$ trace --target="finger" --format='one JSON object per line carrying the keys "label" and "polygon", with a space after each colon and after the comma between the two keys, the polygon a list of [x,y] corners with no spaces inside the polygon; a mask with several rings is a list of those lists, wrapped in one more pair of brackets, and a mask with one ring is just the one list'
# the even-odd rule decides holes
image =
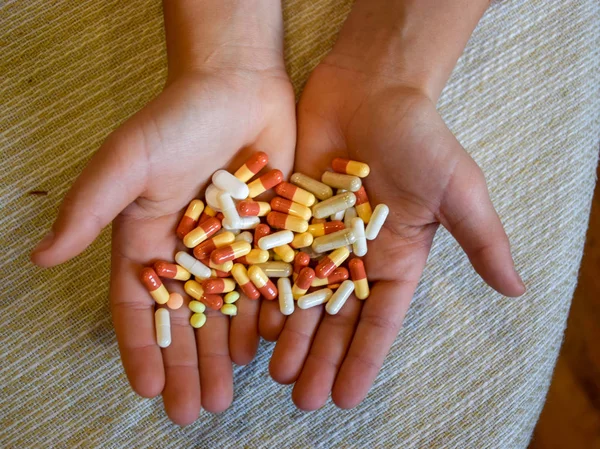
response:
{"label": "finger", "polygon": [[229,341],[231,360],[238,365],[245,365],[251,362],[256,354],[259,342],[258,325],[258,319],[260,307],[260,301],[254,300],[250,300],[242,293],[240,299],[236,302],[237,310],[237,315],[231,318],[230,325]]}
{"label": "finger", "polygon": [[511,254],[509,241],[490,199],[483,174],[477,165],[465,154],[465,158],[458,163],[451,179],[447,186],[440,208],[440,221],[450,232],[462,247],[466,253],[475,269],[484,280],[493,288],[504,295],[514,297],[522,295],[525,291],[525,285],[516,271]]}
{"label": "finger", "polygon": [[347,301],[337,315],[329,315],[325,313],[299,377],[293,389],[292,398],[297,407],[305,411],[315,410],[323,406],[327,400],[334,384],[335,379],[351,342],[359,316],[362,305],[362,301],[357,300],[353,295]]}
{"label": "finger", "polygon": [[286,316],[281,313],[278,301],[269,301],[263,300],[260,307],[259,328],[259,332],[261,337],[268,341],[276,341],[281,333],[286,321]]}
{"label": "finger", "polygon": [[35,264],[46,267],[53,266],[64,262],[79,254],[90,245],[104,227],[114,219],[116,215],[139,196],[143,189],[145,172],[132,167],[134,161],[143,160],[143,152],[138,139],[122,132],[119,137],[111,136],[93,157],[72,187],[61,204],[57,218],[50,231],[32,252],[31,258]]}

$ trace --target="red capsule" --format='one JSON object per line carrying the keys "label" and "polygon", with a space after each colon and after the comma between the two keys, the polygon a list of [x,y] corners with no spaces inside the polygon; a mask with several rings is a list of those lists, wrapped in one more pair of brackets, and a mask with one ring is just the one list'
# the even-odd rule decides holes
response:
{"label": "red capsule", "polygon": [[257,201],[249,200],[244,200],[237,203],[237,208],[238,212],[241,217],[254,216],[264,216],[271,211],[271,206],[266,202]]}
{"label": "red capsule", "polygon": [[155,271],[160,277],[164,278],[180,280],[186,280],[190,279],[191,275],[189,271],[182,267],[176,264],[163,261],[158,261],[154,263],[154,267]]}
{"label": "red capsule", "polygon": [[253,245],[258,248],[258,241],[263,237],[270,234],[271,233],[271,229],[269,225],[265,224],[260,224],[255,228],[254,232],[254,236]]}
{"label": "red capsule", "polygon": [[249,197],[253,198],[261,194],[270,189],[274,188],[275,186],[283,181],[283,173],[279,170],[275,169],[268,172],[249,184],[248,183],[249,193]]}
{"label": "red capsule", "polygon": [[166,289],[159,277],[157,273],[152,268],[146,267],[141,271],[140,275],[141,281],[155,301],[159,304],[166,304],[169,298],[169,293]]}
{"label": "red capsule", "polygon": [[208,279],[202,282],[202,286],[206,294],[214,294],[227,293],[234,290],[236,285],[234,280],[229,278],[222,278],[218,279]]}
{"label": "red capsule", "polygon": [[294,285],[301,289],[305,291],[311,286],[312,282],[315,277],[315,272],[312,268],[306,267],[301,270],[297,279]]}
{"label": "red capsule", "polygon": [[300,272],[303,268],[308,266],[310,262],[310,257],[307,253],[303,252],[298,252],[295,257],[294,259],[293,270],[294,273],[299,274]]}
{"label": "red capsule", "polygon": [[243,182],[247,182],[263,168],[267,165],[268,161],[268,155],[263,152],[258,152],[250,156],[246,161],[234,174],[235,177],[239,179]]}
{"label": "red capsule", "polygon": [[216,264],[222,264],[229,261],[232,261],[237,258],[244,256],[250,252],[252,248],[248,242],[244,241],[235,241],[229,245],[217,249],[212,252],[210,257],[212,261]]}
{"label": "red capsule", "polygon": [[203,223],[209,219],[216,216],[217,212],[209,206],[207,205],[204,209],[199,219],[198,224],[202,224]]}
{"label": "red capsule", "polygon": [[311,285],[314,287],[318,287],[331,284],[338,284],[349,278],[349,273],[347,269],[343,267],[337,267],[330,275],[323,279],[315,278]]}
{"label": "red capsule", "polygon": [[347,247],[342,247],[333,251],[321,260],[315,269],[315,272],[318,278],[323,279],[327,278],[338,267],[347,259],[350,253]]}
{"label": "red capsule", "polygon": [[200,301],[206,305],[208,307],[214,310],[218,310],[222,307],[223,303],[223,299],[220,295],[214,294],[209,294],[207,295],[203,295],[200,299]]}
{"label": "red capsule", "polygon": [[186,234],[193,230],[198,224],[199,218],[202,213],[204,209],[204,203],[200,200],[192,200],[188,206],[176,230],[176,234],[180,239],[184,238]]}
{"label": "red capsule", "polygon": [[221,229],[221,222],[216,217],[212,217],[204,222],[199,224],[200,225],[186,235],[183,240],[184,244],[189,248],[193,248],[209,238]]}
{"label": "red capsule", "polygon": [[369,200],[365,189],[362,185],[359,190],[355,192],[354,193],[354,194],[356,198],[355,206],[369,202]]}

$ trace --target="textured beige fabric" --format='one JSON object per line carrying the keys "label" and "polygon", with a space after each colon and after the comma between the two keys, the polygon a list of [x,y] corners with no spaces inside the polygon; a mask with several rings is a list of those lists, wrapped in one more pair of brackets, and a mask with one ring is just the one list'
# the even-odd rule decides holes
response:
{"label": "textured beige fabric", "polygon": [[[48,271],[37,270],[28,262],[28,251],[48,227],[65,192],[103,137],[160,91],[166,73],[160,3],[156,0],[53,1],[27,0],[0,2],[0,258],[1,300],[0,331],[0,448],[282,447],[525,448],[542,405],[561,339],[580,260],[592,192],[599,139],[600,10],[597,0],[563,2],[514,0],[493,5],[477,29],[439,104],[454,132],[485,170],[494,201],[512,240],[517,263],[530,290],[523,299],[504,299],[483,284],[447,232],[440,232],[405,324],[367,400],[353,411],[340,411],[331,404],[314,413],[297,412],[290,401],[290,388],[277,385],[268,377],[267,362],[273,345],[262,343],[258,357],[249,367],[235,369],[235,403],[219,417],[203,413],[199,422],[181,430],[166,419],[160,399],[143,400],[130,391],[122,369],[107,304],[110,232],[105,231],[89,250],[72,262]],[[347,0],[287,0],[285,13],[288,66],[298,92],[310,71],[331,44],[351,5]],[[32,190],[48,190],[48,196],[29,195]]]}

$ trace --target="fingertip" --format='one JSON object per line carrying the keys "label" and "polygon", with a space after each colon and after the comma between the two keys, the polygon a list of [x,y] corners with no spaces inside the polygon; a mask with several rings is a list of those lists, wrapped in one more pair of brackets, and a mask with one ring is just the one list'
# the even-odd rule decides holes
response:
{"label": "fingertip", "polygon": [[344,386],[334,385],[331,396],[334,403],[338,408],[346,410],[351,409],[355,407],[360,404],[366,395],[360,396],[356,396],[347,392]]}
{"label": "fingertip", "polygon": [[296,385],[292,392],[292,400],[298,409],[308,412],[317,410],[321,408],[326,404],[327,398],[323,399],[317,396],[303,393],[300,388]]}
{"label": "fingertip", "polygon": [[282,357],[285,358],[285,355],[281,356],[279,354],[282,350],[278,351],[276,346],[272,357],[269,363],[269,373],[273,380],[278,383],[284,385],[288,385],[294,383],[299,376],[300,373],[296,371],[293,367],[296,363],[296,361],[291,359],[289,364],[284,360],[278,360]]}
{"label": "fingertip", "polygon": [[163,399],[165,407],[165,411],[169,419],[174,423],[180,426],[186,426],[191,424],[197,420],[199,416],[201,408],[200,407],[200,402],[199,398],[193,398],[190,396],[181,396],[177,398],[177,402],[174,403],[165,397]]}
{"label": "fingertip", "polygon": [[261,307],[259,318],[259,334],[264,339],[271,342],[276,341],[279,337],[282,331],[286,321],[286,317],[280,312],[279,308],[278,301],[263,301]]}
{"label": "fingertip", "polygon": [[161,374],[142,371],[129,379],[130,385],[135,393],[144,398],[150,399],[159,396],[163,391],[165,384],[164,375]]}
{"label": "fingertip", "polygon": [[228,409],[232,402],[233,398],[233,392],[229,391],[231,392],[220,395],[202,395],[202,406],[206,411],[210,413],[217,414],[221,413]]}
{"label": "fingertip", "polygon": [[241,346],[238,344],[230,344],[230,354],[232,362],[239,366],[244,366],[249,364],[254,359],[257,349],[257,345],[252,344],[252,348],[247,345]]}

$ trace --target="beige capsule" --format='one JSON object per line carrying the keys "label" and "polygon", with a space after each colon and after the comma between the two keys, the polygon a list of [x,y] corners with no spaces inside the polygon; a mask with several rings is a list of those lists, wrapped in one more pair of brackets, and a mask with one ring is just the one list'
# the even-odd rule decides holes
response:
{"label": "beige capsule", "polygon": [[321,179],[322,182],[327,185],[334,188],[347,190],[352,192],[356,192],[360,189],[362,185],[362,181],[359,177],[343,174],[331,172],[324,172]]}
{"label": "beige capsule", "polygon": [[344,229],[330,234],[315,238],[311,248],[318,253],[324,253],[344,246],[351,245],[356,241],[357,237],[353,229],[349,228],[350,229]]}
{"label": "beige capsule", "polygon": [[291,183],[313,194],[320,200],[324,200],[331,197],[333,194],[333,190],[327,185],[321,182],[301,173],[294,173],[290,179]]}
{"label": "beige capsule", "polygon": [[315,218],[326,218],[340,211],[342,211],[354,206],[356,202],[356,196],[351,192],[345,192],[332,197],[313,206],[313,214]]}

